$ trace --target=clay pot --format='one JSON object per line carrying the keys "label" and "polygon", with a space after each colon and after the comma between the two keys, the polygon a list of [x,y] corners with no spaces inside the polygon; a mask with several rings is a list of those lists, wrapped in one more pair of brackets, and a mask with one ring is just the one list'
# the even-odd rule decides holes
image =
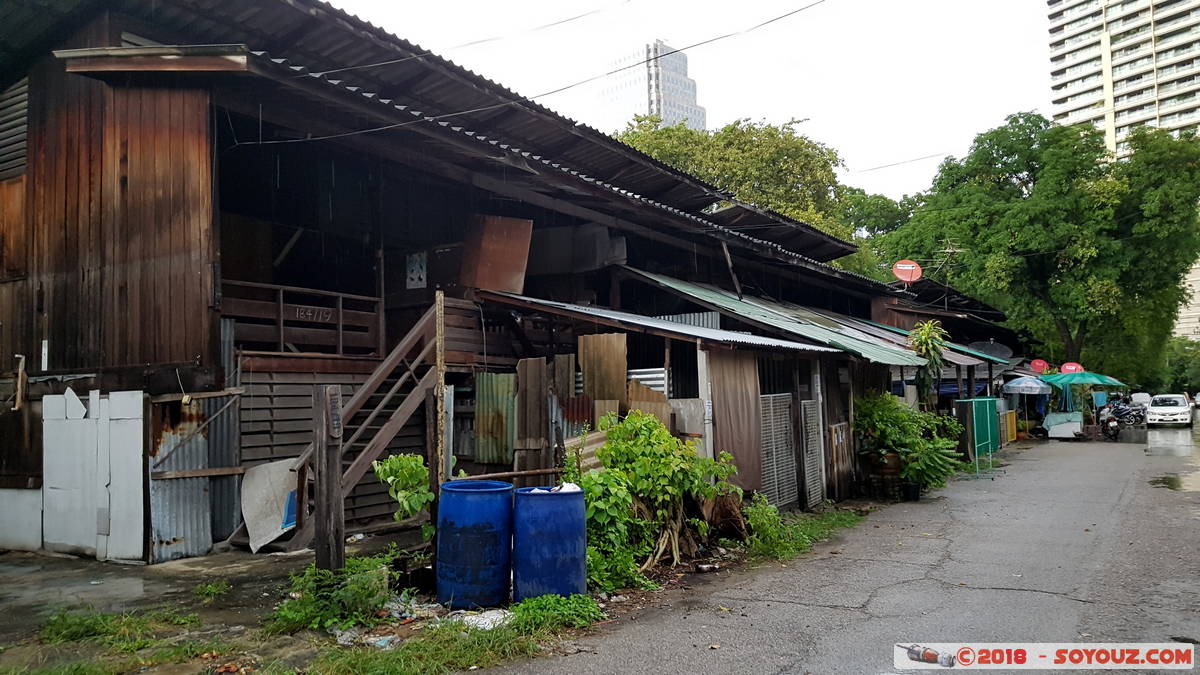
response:
{"label": "clay pot", "polygon": [[874,453],[873,455],[876,472],[882,475],[897,475],[901,472],[902,466],[902,459],[898,452],[889,452],[884,454]]}

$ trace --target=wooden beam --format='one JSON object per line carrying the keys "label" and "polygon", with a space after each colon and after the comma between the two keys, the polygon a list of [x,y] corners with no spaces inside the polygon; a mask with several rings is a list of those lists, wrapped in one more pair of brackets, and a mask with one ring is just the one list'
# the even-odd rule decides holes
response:
{"label": "wooden beam", "polygon": [[151,479],[155,480],[180,479],[202,477],[211,477],[237,475],[245,474],[246,468],[240,466],[238,467],[220,467],[201,469],[151,472]]}
{"label": "wooden beam", "polygon": [[108,73],[243,73],[248,72],[247,56],[187,56],[183,57],[149,56],[128,57],[118,56],[96,56],[72,58],[66,60],[65,70],[69,73],[98,75]]}

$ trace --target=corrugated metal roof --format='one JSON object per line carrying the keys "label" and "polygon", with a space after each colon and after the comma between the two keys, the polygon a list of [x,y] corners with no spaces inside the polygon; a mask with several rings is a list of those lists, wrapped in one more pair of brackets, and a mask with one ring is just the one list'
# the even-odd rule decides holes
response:
{"label": "corrugated metal roof", "polygon": [[[1001,358],[978,351],[957,343],[948,343],[947,348],[952,351],[961,354],[977,357],[985,362],[991,362],[997,364],[1011,365],[1009,361]],[[883,330],[895,333],[907,337],[910,331],[872,321],[858,320]],[[980,365],[978,364],[962,364],[965,365]]]}
{"label": "corrugated metal roof", "polygon": [[584,319],[600,317],[619,324],[631,324],[677,335],[681,338],[696,338],[710,342],[807,352],[836,353],[839,349],[743,333],[674,322],[665,319],[623,312],[602,307],[578,305],[495,291],[483,291],[480,296],[489,299],[494,299],[502,302],[507,299],[538,306],[551,313],[563,314]]}
{"label": "corrugated metal roof", "polygon": [[55,34],[62,36],[100,10],[111,9],[164,28],[197,43],[244,43],[307,63],[324,72],[339,71],[335,75],[348,84],[396,97],[401,95],[430,116],[458,113],[454,120],[489,135],[499,134],[529,150],[557,156],[588,174],[627,190],[636,190],[673,207],[696,214],[721,201],[731,203],[734,214],[772,225],[767,239],[801,248],[810,256],[823,262],[853,252],[858,247],[805,223],[731,198],[730,193],[656,160],[602,132],[568,118],[505,87],[331,5],[318,0],[155,0],[45,0],[35,3],[0,3],[0,75],[21,70],[39,49],[50,48]]}
{"label": "corrugated metal roof", "polygon": [[[870,321],[840,314],[826,310],[812,309],[813,311],[858,330],[901,346],[907,346],[907,331],[901,331]],[[943,358],[946,363],[958,366],[978,366],[985,365],[984,361],[958,352],[952,346],[947,346],[943,351]]]}
{"label": "corrugated metal roof", "polygon": [[750,296],[740,299],[733,293],[712,285],[689,282],[625,266],[624,268],[668,290],[673,291],[739,320],[774,329],[805,339],[825,344],[877,363],[906,366],[925,365],[925,359],[909,350],[819,315],[805,308]]}

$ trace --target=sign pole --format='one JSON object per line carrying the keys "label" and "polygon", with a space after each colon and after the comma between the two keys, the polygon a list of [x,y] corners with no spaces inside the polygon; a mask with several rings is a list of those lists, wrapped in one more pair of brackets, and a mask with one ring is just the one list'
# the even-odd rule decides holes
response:
{"label": "sign pole", "polygon": [[317,568],[329,570],[341,570],[345,564],[345,532],[344,503],[341,484],[342,476],[342,441],[343,421],[341,415],[341,391],[338,385],[322,386],[317,384],[313,389],[313,434],[315,477],[315,551]]}

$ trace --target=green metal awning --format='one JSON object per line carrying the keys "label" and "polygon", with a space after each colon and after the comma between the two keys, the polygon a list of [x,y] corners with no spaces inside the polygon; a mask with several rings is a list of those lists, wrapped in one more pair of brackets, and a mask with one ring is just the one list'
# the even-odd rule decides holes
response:
{"label": "green metal awning", "polygon": [[629,272],[659,287],[735,319],[772,331],[830,346],[876,363],[901,366],[920,366],[925,364],[925,359],[908,349],[822,316],[811,310],[798,306],[747,295],[740,299],[733,293],[712,285],[690,282],[663,275],[647,272],[626,266]]}

